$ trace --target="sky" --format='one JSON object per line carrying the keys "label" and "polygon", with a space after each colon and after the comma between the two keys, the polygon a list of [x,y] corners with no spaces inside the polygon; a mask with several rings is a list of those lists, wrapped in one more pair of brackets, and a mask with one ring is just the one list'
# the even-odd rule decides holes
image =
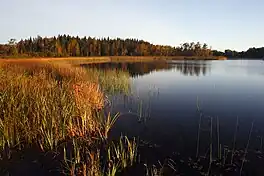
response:
{"label": "sky", "polygon": [[0,0],[0,43],[7,43],[9,39],[14,38],[18,40],[27,38],[40,36],[45,37],[56,36],[59,34],[67,34],[75,36],[90,36],[98,38],[104,37],[117,38],[135,38],[144,40],[156,44],[178,46],[182,43],[187,42],[197,42],[206,43],[214,49],[222,50],[229,49],[240,51],[246,50],[250,47],[260,47],[264,46],[264,0]]}

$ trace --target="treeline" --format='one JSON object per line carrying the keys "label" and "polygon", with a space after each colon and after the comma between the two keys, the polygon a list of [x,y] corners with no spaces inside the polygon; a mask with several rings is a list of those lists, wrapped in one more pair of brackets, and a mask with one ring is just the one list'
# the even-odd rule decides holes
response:
{"label": "treeline", "polygon": [[252,47],[254,48],[250,48],[246,51],[239,52],[232,50],[225,50],[225,52],[222,52],[214,50],[213,53],[214,56],[224,56],[228,58],[255,58],[257,59],[262,58],[260,59],[264,58],[264,47],[258,48]]}
{"label": "treeline", "polygon": [[83,38],[66,35],[58,35],[60,36],[50,38],[44,37],[28,38],[30,39],[21,40],[17,42],[15,39],[11,39],[7,44],[0,44],[0,57],[14,57],[12,56],[21,57],[76,57],[99,56],[197,56],[201,57],[220,56],[224,56],[228,58],[264,58],[264,47],[260,48],[250,48],[246,51],[239,52],[230,50],[226,50],[223,52],[211,49],[207,44],[195,43],[185,43],[177,47],[174,47],[166,45],[155,45],[148,42],[142,40],[132,39],[125,39],[116,38],[118,39],[102,38],[100,39],[88,37],[83,37]]}
{"label": "treeline", "polygon": [[185,43],[178,47],[174,47],[162,45],[155,45],[148,42],[142,40],[132,39],[126,39],[124,40],[119,38],[115,39],[105,38],[99,39],[88,37],[74,37],[67,35],[60,35],[57,37],[53,37],[49,38],[45,37],[43,38],[39,36],[35,38],[30,38],[25,40],[21,40],[17,42],[15,39],[11,39],[8,44],[0,45],[0,57],[12,56],[27,57],[76,57],[99,56],[198,56],[205,57],[212,56],[212,52],[207,44],[193,43]]}

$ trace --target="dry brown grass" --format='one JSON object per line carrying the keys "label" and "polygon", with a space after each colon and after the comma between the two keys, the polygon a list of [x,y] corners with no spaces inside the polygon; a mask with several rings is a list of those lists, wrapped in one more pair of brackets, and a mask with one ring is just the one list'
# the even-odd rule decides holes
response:
{"label": "dry brown grass", "polygon": [[202,56],[96,56],[94,57],[69,57],[49,58],[16,58],[0,59],[0,63],[3,62],[11,62],[9,63],[18,62],[43,62],[58,61],[77,62],[105,62],[116,61],[120,62],[125,61],[144,61],[163,60],[180,60],[191,59],[195,59],[200,60],[198,59],[221,60],[226,60],[227,58],[223,56],[210,56],[206,57]]}
{"label": "dry brown grass", "polygon": [[[98,84],[93,81],[89,81],[89,77],[83,69],[64,64],[58,65],[50,63],[29,62],[3,63],[2,61],[1,66],[0,77],[1,81],[0,85],[1,109],[1,128],[4,135],[0,144],[0,147],[4,147],[7,143],[11,147],[17,145],[21,140],[29,142],[34,141],[39,141],[43,149],[47,146],[52,149],[55,144],[51,144],[55,141],[63,140],[70,136],[82,136],[90,134],[96,134],[95,130],[101,129],[95,125],[100,125],[93,116],[92,111],[96,109],[102,109],[104,100],[104,95],[100,90]],[[63,125],[63,131],[61,128]]]}
{"label": "dry brown grass", "polygon": [[[115,173],[117,167],[121,167],[120,163],[131,158],[117,158],[117,153],[111,152],[106,162],[112,162],[114,158],[116,163],[108,168],[101,167],[100,155],[102,144],[106,142],[110,130],[119,115],[112,117],[109,113],[106,117],[103,112],[98,110],[103,109],[104,103],[104,94],[99,86],[98,78],[101,73],[99,72],[87,71],[79,67],[76,67],[65,62],[56,62],[32,60],[28,61],[5,61],[1,60],[0,65],[0,161],[3,153],[7,148],[10,150],[22,150],[29,147],[38,146],[43,152],[63,150],[65,155],[64,161],[62,161],[67,167],[69,174],[75,175],[76,171],[80,175],[102,175],[107,172]],[[122,152],[136,149],[126,149],[122,146]],[[72,153],[68,158],[65,153]],[[72,146],[68,148],[68,143]],[[111,84],[114,84],[111,78]],[[89,158],[84,160],[85,156]]]}

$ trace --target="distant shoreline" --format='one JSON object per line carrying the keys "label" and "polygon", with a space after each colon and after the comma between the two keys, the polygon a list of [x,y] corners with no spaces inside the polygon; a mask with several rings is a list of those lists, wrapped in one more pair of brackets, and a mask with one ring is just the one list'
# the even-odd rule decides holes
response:
{"label": "distant shoreline", "polygon": [[96,56],[94,57],[4,57],[0,58],[0,61],[10,61],[8,62],[17,61],[50,61],[69,60],[69,61],[73,60],[96,61],[110,61],[108,62],[115,61],[145,61],[150,60],[148,61],[155,60],[227,60],[227,58],[226,57],[218,56],[203,57],[201,56]]}
{"label": "distant shoreline", "polygon": [[264,59],[260,58],[229,58],[226,60],[264,60]]}

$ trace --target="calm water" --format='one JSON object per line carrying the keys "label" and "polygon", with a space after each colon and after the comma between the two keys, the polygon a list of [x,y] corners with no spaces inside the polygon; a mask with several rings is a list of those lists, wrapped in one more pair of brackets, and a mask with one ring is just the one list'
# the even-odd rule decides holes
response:
{"label": "calm water", "polygon": [[222,146],[226,145],[232,147],[237,117],[239,122],[238,138],[237,143],[237,148],[244,148],[248,139],[250,129],[253,121],[254,126],[250,143],[250,148],[257,149],[260,147],[260,140],[263,135],[264,123],[264,61],[252,60],[229,60],[227,61],[182,61],[160,62],[128,63],[114,63],[94,64],[89,66],[95,66],[101,69],[118,69],[129,72],[131,81],[131,88],[132,94],[128,96],[118,94],[110,98],[113,100],[112,109],[115,112],[119,111],[122,115],[119,119],[112,133],[115,136],[122,134],[139,137],[142,143],[155,151],[157,155],[169,155],[173,152],[187,153],[189,155],[194,155],[196,151],[197,135],[201,111],[203,114],[201,125],[201,144],[200,153],[206,153],[209,145],[210,123],[212,118],[213,124],[213,136],[215,142],[217,138],[216,127],[218,117],[220,128],[220,142]]}

